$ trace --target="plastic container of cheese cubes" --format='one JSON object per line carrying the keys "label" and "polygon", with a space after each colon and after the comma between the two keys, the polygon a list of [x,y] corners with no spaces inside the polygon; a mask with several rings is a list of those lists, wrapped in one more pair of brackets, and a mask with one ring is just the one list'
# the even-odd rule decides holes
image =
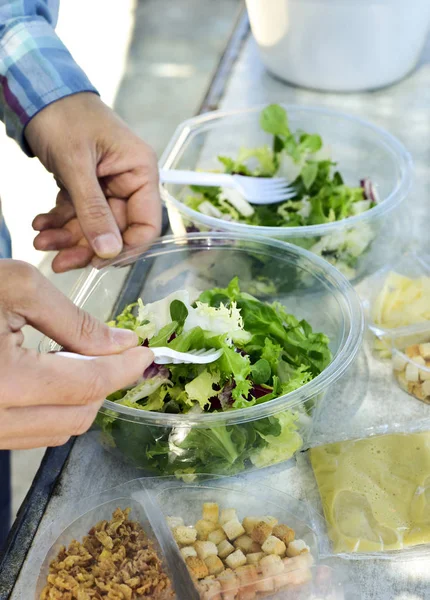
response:
{"label": "plastic container of cheese cubes", "polygon": [[[306,505],[283,493],[266,486],[261,487],[242,479],[213,479],[209,476],[202,476],[197,480],[186,484],[172,478],[148,478],[131,481],[108,491],[76,502],[71,499],[60,517],[33,547],[29,561],[35,581],[27,578],[28,585],[37,590],[36,599],[46,600],[51,597],[43,594],[51,561],[56,557],[61,546],[67,545],[74,539],[80,541],[100,520],[109,519],[116,508],[131,508],[130,520],[137,520],[151,539],[174,590],[171,594],[150,595],[153,600],[253,600],[272,599],[359,600],[360,596],[355,586],[345,582],[342,573],[319,563],[316,537],[310,526]],[[126,599],[135,600],[140,597],[129,590]],[[106,551],[113,553],[117,548],[114,542],[113,549],[106,543]],[[120,585],[132,587],[133,581],[121,581]]]}

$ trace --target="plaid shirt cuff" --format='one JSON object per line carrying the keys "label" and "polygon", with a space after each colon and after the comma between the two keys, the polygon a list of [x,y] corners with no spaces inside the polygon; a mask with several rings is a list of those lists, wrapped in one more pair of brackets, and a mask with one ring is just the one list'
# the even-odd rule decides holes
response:
{"label": "plaid shirt cuff", "polygon": [[48,105],[64,97],[81,92],[89,92],[98,93],[56,34],[52,27],[43,18],[18,18],[3,31],[0,40],[0,118],[5,123],[7,134],[16,140],[27,155],[33,156],[25,140],[24,130],[31,118]]}

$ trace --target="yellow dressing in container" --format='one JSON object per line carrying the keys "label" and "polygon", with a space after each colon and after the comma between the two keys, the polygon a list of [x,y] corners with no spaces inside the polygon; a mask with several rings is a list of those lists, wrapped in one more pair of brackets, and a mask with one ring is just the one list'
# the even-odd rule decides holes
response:
{"label": "yellow dressing in container", "polygon": [[391,434],[360,440],[346,441],[313,448],[309,451],[311,463],[318,486],[330,538],[333,543],[335,553],[350,552],[372,552],[393,550],[430,542],[430,432],[407,434]]}

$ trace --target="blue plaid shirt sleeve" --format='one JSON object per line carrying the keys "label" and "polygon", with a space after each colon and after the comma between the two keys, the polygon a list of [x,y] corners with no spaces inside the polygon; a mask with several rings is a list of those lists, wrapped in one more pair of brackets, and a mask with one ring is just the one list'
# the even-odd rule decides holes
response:
{"label": "blue plaid shirt sleeve", "polygon": [[24,132],[26,126],[33,116],[49,104],[63,97],[80,92],[97,92],[81,69],[74,61],[71,55],[57,36],[54,29],[57,21],[59,0],[0,0],[0,119],[5,123],[7,134],[16,140],[27,154],[31,156],[31,151],[25,141]]}

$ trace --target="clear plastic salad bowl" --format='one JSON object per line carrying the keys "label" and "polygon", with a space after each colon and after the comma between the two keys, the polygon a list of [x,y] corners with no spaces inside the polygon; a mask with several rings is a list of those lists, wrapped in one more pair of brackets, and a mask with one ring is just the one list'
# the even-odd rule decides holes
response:
{"label": "clear plastic salad bowl", "polygon": [[[409,154],[400,142],[387,132],[361,119],[324,108],[281,105],[287,111],[289,128],[292,132],[300,130],[322,136],[324,156],[334,161],[346,184],[352,187],[358,187],[361,180],[369,179],[377,190],[379,201],[376,207],[346,219],[315,225],[288,227],[256,226],[209,216],[186,205],[183,200],[191,192],[180,185],[166,185],[162,187],[163,197],[166,203],[173,232],[179,234],[199,230],[229,231],[277,238],[305,248],[326,259],[343,272],[348,279],[356,280],[379,269],[401,249],[401,215],[399,208],[409,191],[412,179],[412,162]],[[241,147],[248,149],[272,144],[272,137],[261,129],[259,119],[263,106],[250,109],[230,112],[216,111],[184,122],[176,131],[160,161],[160,167],[164,169],[219,170],[223,167],[217,159],[219,155],[236,158]]]}
{"label": "clear plastic salad bowl", "polygon": [[[300,248],[274,240],[221,233],[196,233],[181,238],[169,237],[160,240],[148,249],[134,249],[113,260],[103,262],[85,272],[72,295],[73,302],[105,322],[122,311],[124,307],[140,298],[146,303],[161,299],[180,289],[203,291],[215,287],[226,287],[233,277],[238,276],[241,290],[268,302],[278,301],[292,314],[309,322],[315,331],[323,332],[329,337],[332,361],[319,375],[299,389],[270,401],[245,408],[228,410],[223,412],[178,414],[146,411],[105,401],[96,422],[102,444],[109,450],[119,454],[136,466],[148,472],[184,476],[201,472],[231,475],[248,469],[262,467],[288,459],[302,446],[312,427],[312,417],[329,386],[348,369],[359,348],[363,333],[363,314],[358,296],[345,278],[327,262]],[[51,340],[44,340],[41,351],[59,350],[58,346]]]}

